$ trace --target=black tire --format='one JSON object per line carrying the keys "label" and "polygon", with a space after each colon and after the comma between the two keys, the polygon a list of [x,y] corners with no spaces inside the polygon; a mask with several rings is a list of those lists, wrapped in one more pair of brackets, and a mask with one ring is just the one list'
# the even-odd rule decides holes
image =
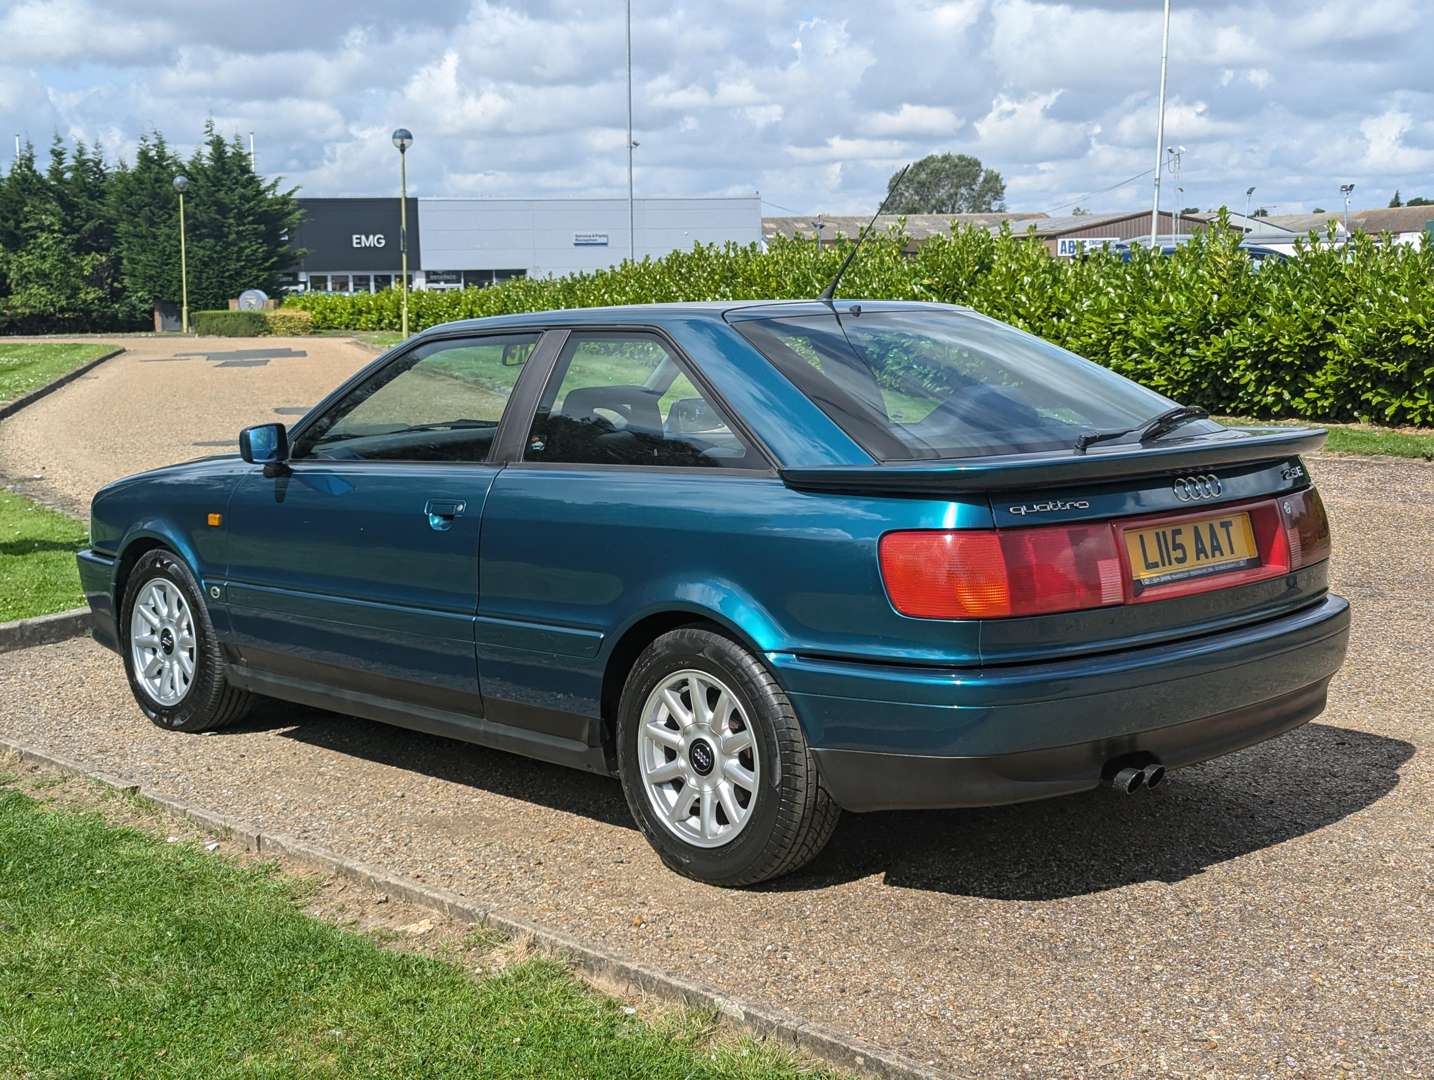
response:
{"label": "black tire", "polygon": [[[714,885],[733,887],[747,886],[791,873],[814,859],[823,850],[839,820],[840,810],[826,790],[791,703],[768,669],[743,647],[728,638],[700,627],[684,627],[662,635],[641,654],[628,676],[621,699],[616,733],[620,772],[630,810],[641,831],[668,867],[688,877]],[[735,838],[721,847],[699,847],[670,832],[652,805],[640,777],[639,734],[645,702],[664,679],[687,668],[709,673],[721,681],[737,697],[762,757],[756,805],[749,820]]]}
{"label": "black tire", "polygon": [[[211,731],[233,724],[247,714],[254,696],[229,684],[226,677],[227,665],[199,586],[185,562],[166,549],[157,549],[144,554],[133,567],[125,583],[119,628],[121,652],[132,693],[143,712],[158,726],[171,730],[192,733]],[[186,693],[174,705],[166,705],[155,699],[137,678],[129,639],[134,606],[146,586],[159,577],[179,589],[190,609],[194,630],[194,675]]]}

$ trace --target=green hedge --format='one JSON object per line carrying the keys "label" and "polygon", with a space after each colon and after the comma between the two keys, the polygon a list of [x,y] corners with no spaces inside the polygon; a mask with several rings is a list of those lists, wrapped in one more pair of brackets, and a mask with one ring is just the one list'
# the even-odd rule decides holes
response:
{"label": "green hedge", "polygon": [[[1418,250],[1360,236],[1348,248],[1303,241],[1299,258],[1256,266],[1238,247],[1236,234],[1217,229],[1164,257],[1137,249],[1128,263],[1106,251],[1078,260],[1052,259],[1041,245],[1010,234],[962,228],[931,240],[908,258],[899,235],[874,236],[848,273],[840,293],[851,298],[928,300],[964,304],[1071,349],[1184,403],[1226,414],[1408,424],[1434,424],[1434,244]],[[777,239],[765,254],[755,246],[702,247],[590,274],[548,279],[518,279],[485,289],[410,293],[410,325],[416,329],[451,320],[547,309],[669,301],[815,297],[835,271],[846,245],[827,245],[819,255],[811,243]],[[400,294],[390,291],[371,295],[314,295],[292,298],[285,306],[310,311],[315,329],[397,330]]]}
{"label": "green hedge", "polygon": [[199,336],[219,336],[244,337],[270,335],[297,336],[313,334],[315,328],[313,315],[308,311],[292,305],[266,311],[236,310],[201,311],[194,313],[191,322],[192,331]]}
{"label": "green hedge", "polygon": [[264,312],[267,332],[277,336],[299,336],[312,334],[314,329],[312,314],[300,308],[286,306]]}
{"label": "green hedge", "polygon": [[259,336],[269,333],[268,322],[263,311],[235,310],[195,311],[191,321],[191,329],[199,336],[219,336],[240,337]]}

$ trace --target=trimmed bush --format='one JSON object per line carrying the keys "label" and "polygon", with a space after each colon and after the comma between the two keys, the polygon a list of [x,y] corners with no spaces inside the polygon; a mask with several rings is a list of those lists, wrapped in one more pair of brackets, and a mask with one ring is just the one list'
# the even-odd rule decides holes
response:
{"label": "trimmed bush", "polygon": [[281,307],[263,313],[270,334],[277,336],[298,336],[309,335],[314,332],[313,317],[309,311],[295,307]]}
{"label": "trimmed bush", "polygon": [[[1187,404],[1229,415],[1434,425],[1434,243],[1420,249],[1384,244],[1362,235],[1343,248],[1302,240],[1297,258],[1256,266],[1238,247],[1238,236],[1226,229],[1211,230],[1166,257],[1136,248],[1128,262],[1107,251],[1076,260],[1052,259],[1041,245],[1010,233],[962,228],[927,241],[914,256],[903,255],[904,237],[897,233],[872,237],[845,277],[840,294],[851,298],[928,300],[966,305],[1045,338]],[[482,289],[410,293],[410,322],[415,329],[458,319],[551,309],[669,301],[812,298],[818,295],[848,251],[845,243],[828,244],[819,254],[812,243],[776,238],[765,253],[756,246],[699,246],[661,258],[563,278],[519,279]],[[292,297],[284,307],[310,311],[315,329],[398,330],[401,294],[392,290],[375,294]]]}
{"label": "trimmed bush", "polygon": [[213,310],[195,312],[191,320],[191,328],[198,336],[218,336],[241,337],[261,336],[269,333],[269,325],[264,312],[240,310]]}

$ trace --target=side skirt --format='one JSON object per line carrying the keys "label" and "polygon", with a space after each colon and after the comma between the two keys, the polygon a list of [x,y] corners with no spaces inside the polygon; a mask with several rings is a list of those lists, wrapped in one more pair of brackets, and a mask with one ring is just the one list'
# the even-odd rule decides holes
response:
{"label": "side skirt", "polygon": [[463,715],[282,675],[258,671],[243,664],[231,664],[226,674],[232,684],[255,693],[319,709],[351,715],[433,735],[471,743],[585,771],[611,775],[602,747],[467,715]]}

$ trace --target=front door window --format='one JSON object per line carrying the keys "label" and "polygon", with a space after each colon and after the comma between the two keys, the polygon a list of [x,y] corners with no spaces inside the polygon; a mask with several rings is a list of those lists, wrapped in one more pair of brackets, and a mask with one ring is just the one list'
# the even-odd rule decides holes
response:
{"label": "front door window", "polygon": [[518,377],[540,336],[536,332],[434,341],[416,347],[350,391],[297,439],[291,458],[331,460],[480,462],[487,460],[498,425]]}

